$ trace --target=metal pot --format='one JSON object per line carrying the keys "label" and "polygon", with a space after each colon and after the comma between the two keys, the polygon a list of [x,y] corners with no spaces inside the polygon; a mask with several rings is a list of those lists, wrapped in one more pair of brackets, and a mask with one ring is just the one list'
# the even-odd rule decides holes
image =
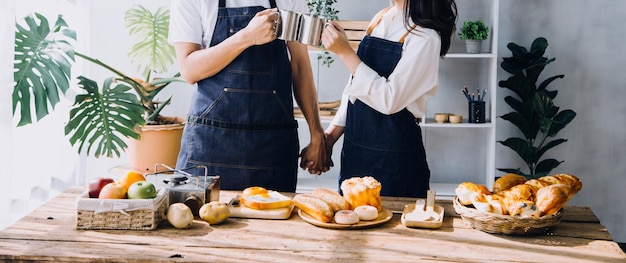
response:
{"label": "metal pot", "polygon": [[321,36],[326,19],[316,15],[308,15],[286,10],[279,10],[279,19],[276,30],[277,38],[286,41],[297,41],[307,45],[316,46],[321,46]]}

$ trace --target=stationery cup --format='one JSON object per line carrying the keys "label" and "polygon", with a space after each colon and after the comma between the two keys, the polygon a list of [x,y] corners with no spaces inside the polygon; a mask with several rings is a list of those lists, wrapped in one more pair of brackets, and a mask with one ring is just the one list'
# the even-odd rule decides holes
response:
{"label": "stationery cup", "polygon": [[321,46],[321,36],[326,19],[316,15],[308,15],[286,10],[279,10],[279,17],[276,29],[276,35],[278,39],[289,41],[297,41],[310,46]]}
{"label": "stationery cup", "polygon": [[471,123],[485,123],[485,101],[470,101],[469,104],[468,111],[469,115],[468,122]]}

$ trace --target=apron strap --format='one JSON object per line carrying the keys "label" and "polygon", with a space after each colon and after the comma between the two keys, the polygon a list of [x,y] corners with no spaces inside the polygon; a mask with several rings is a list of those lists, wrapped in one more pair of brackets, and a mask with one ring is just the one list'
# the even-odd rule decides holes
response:
{"label": "apron strap", "polygon": [[[224,8],[225,6],[225,0],[219,0],[219,6],[220,8]],[[276,1],[274,0],[270,0],[270,4],[271,8],[276,8],[277,4],[276,6]]]}
{"label": "apron strap", "polygon": [[[385,14],[390,10],[391,6],[389,6],[382,10],[382,11],[375,19],[367,29],[366,34],[367,36],[371,36],[370,35],[373,30],[380,22]],[[411,31],[415,29],[417,25],[413,25],[400,39],[399,42],[403,44],[405,39]]]}

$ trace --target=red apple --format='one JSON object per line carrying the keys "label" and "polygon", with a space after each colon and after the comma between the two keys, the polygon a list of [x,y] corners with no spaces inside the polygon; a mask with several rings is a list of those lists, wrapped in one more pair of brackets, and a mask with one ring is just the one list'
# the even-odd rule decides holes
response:
{"label": "red apple", "polygon": [[98,198],[101,190],[106,184],[114,182],[115,181],[111,178],[97,177],[91,180],[88,186],[89,193],[89,197],[92,198]]}

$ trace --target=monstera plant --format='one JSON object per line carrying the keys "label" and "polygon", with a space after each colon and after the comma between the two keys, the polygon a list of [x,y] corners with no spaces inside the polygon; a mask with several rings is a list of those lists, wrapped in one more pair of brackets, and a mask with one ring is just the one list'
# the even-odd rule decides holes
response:
{"label": "monstera plant", "polygon": [[513,137],[498,142],[514,151],[524,160],[528,169],[526,173],[520,168],[499,168],[498,170],[508,173],[515,173],[530,178],[536,178],[546,175],[563,162],[552,158],[540,159],[548,150],[567,141],[567,139],[555,138],[559,132],[569,124],[577,114],[571,109],[562,110],[553,102],[559,92],[555,90],[548,90],[548,86],[555,80],[564,77],[564,75],[555,75],[538,83],[539,76],[547,65],[553,62],[554,58],[549,59],[544,56],[548,43],[545,38],[539,37],[533,41],[529,52],[526,48],[510,42],[507,46],[512,53],[512,57],[504,58],[501,67],[512,75],[506,80],[498,82],[500,87],[511,90],[516,96],[506,96],[505,101],[514,111],[500,117],[516,126],[521,131],[523,138]]}
{"label": "monstera plant", "polygon": [[75,97],[74,105],[70,112],[70,118],[65,127],[65,134],[70,136],[70,143],[77,146],[80,153],[85,146],[88,155],[93,151],[94,156],[120,156],[120,152],[126,148],[125,138],[141,138],[136,127],[151,124],[162,124],[161,109],[170,103],[171,97],[161,102],[156,99],[160,91],[173,82],[185,82],[177,74],[170,78],[154,79],[150,74],[166,72],[175,60],[175,51],[167,41],[169,22],[169,9],[159,7],[154,13],[141,6],[134,6],[125,13],[125,24],[129,34],[135,41],[128,54],[131,63],[136,64],[143,74],[142,78],[135,78],[117,70],[100,60],[89,56],[74,49],[76,34],[74,30],[70,29],[61,15],[52,27],[45,17],[36,13],[25,17],[21,23],[16,23],[13,104],[13,115],[19,118],[18,127],[34,122],[30,111],[34,109],[37,121],[47,115],[60,100],[60,94],[64,94],[69,88],[72,68],[76,56],[108,70],[115,75],[103,81],[101,86],[95,81],[85,76],[78,76],[78,86],[83,92]]}

